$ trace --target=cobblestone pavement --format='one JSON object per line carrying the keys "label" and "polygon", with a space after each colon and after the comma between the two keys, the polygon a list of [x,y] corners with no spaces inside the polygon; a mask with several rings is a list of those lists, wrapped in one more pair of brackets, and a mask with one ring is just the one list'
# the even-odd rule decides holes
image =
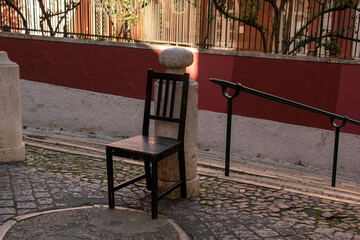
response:
{"label": "cobblestone pavement", "polygon": [[[360,239],[360,205],[355,203],[348,203],[310,196],[287,191],[280,189],[268,188],[225,179],[209,174],[201,174],[200,196],[185,200],[175,200],[163,199],[159,205],[159,212],[172,219],[194,239]],[[106,168],[105,159],[51,150],[40,147],[26,146],[26,161],[18,164],[0,164],[0,225],[13,217],[27,213],[59,208],[63,208],[96,204],[107,204]],[[140,183],[116,192],[116,205],[142,210],[150,212],[150,202],[149,195],[144,189],[144,183]],[[120,161],[114,161],[116,179],[127,179],[143,171],[141,166]]]}

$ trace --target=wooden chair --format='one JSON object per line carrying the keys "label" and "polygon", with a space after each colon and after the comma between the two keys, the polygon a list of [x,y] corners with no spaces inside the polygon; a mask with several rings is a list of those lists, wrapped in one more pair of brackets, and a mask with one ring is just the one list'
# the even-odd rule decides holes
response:
{"label": "wooden chair", "polygon": [[[115,208],[114,192],[133,183],[145,178],[146,180],[146,188],[151,191],[151,204],[152,218],[156,219],[158,215],[158,201],[165,196],[177,188],[181,186],[181,196],[186,199],[186,181],[185,170],[184,147],[184,137],[186,113],[189,81],[189,76],[186,72],[184,75],[179,74],[161,73],[148,70],[147,81],[145,105],[143,123],[142,135],[111,143],[106,145],[107,168],[108,188],[109,208]],[[113,167],[113,156],[137,159],[144,161],[145,173],[126,182],[114,187]],[[178,152],[179,172],[180,178],[178,182],[161,194],[158,193],[158,162],[171,155]],[[149,136],[149,130],[150,120],[159,120],[173,122],[178,124],[178,135],[176,139],[158,136]],[[182,82],[183,84],[180,108],[180,116],[175,118],[174,114],[175,92],[177,82]],[[154,83],[157,79],[158,93],[162,93],[157,95],[157,105],[153,112],[151,109],[151,101],[153,93]]]}

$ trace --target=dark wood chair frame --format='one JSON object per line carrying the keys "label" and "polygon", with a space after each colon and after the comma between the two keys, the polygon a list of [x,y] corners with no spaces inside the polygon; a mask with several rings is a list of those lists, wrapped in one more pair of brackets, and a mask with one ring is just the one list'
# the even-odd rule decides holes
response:
{"label": "dark wood chair frame", "polygon": [[[145,103],[143,123],[142,135],[111,143],[106,145],[107,171],[109,208],[115,208],[115,203],[114,192],[120,189],[143,179],[146,178],[146,188],[151,191],[151,203],[152,219],[158,218],[158,201],[179,187],[181,187],[181,197],[186,198],[187,193],[186,186],[185,160],[184,151],[184,145],[185,125],[187,105],[189,81],[189,76],[187,73],[183,74],[178,74],[154,72],[153,70],[148,70]],[[137,159],[144,161],[145,174],[141,175],[114,187],[113,164],[113,156]],[[161,194],[158,193],[158,162],[171,155],[178,152],[179,172],[180,180]],[[178,135],[176,139],[158,136],[149,136],[149,132],[150,120],[160,120],[178,123]],[[173,117],[174,113],[175,93],[177,82],[182,82],[183,84],[180,108],[180,117]],[[157,105],[152,115],[151,111],[151,101],[153,93],[154,84],[158,79],[158,88]]]}

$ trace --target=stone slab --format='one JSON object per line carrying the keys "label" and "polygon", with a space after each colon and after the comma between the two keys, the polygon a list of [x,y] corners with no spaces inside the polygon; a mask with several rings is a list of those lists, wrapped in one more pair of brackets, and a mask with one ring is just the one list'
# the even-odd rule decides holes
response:
{"label": "stone slab", "polygon": [[110,209],[106,207],[95,207],[67,209],[27,215],[17,222],[12,220],[4,224],[8,230],[4,235],[4,240],[29,239],[49,240],[68,239],[73,240],[82,239],[101,240],[114,239],[188,239],[185,233],[174,222],[169,220],[166,216],[160,214],[158,220],[151,219],[151,215],[142,211],[133,210],[122,208]]}

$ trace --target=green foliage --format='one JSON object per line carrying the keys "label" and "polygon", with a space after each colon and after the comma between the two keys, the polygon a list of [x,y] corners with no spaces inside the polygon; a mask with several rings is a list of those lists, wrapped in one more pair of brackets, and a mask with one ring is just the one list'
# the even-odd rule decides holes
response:
{"label": "green foliage", "polygon": [[335,40],[336,39],[331,38],[329,41],[325,41],[323,44],[323,45],[325,49],[327,54],[332,57],[337,57],[341,52],[341,51],[338,45]]}
{"label": "green foliage", "polygon": [[[121,24],[121,28],[117,35],[123,34],[123,37],[127,38],[129,37],[131,38],[130,26],[138,20],[138,14],[139,10],[145,7],[149,4],[149,0],[140,0],[136,1],[132,0],[103,0],[103,2],[108,10],[109,15],[112,16],[116,16],[116,17]],[[115,23],[112,24],[115,25]]]}

